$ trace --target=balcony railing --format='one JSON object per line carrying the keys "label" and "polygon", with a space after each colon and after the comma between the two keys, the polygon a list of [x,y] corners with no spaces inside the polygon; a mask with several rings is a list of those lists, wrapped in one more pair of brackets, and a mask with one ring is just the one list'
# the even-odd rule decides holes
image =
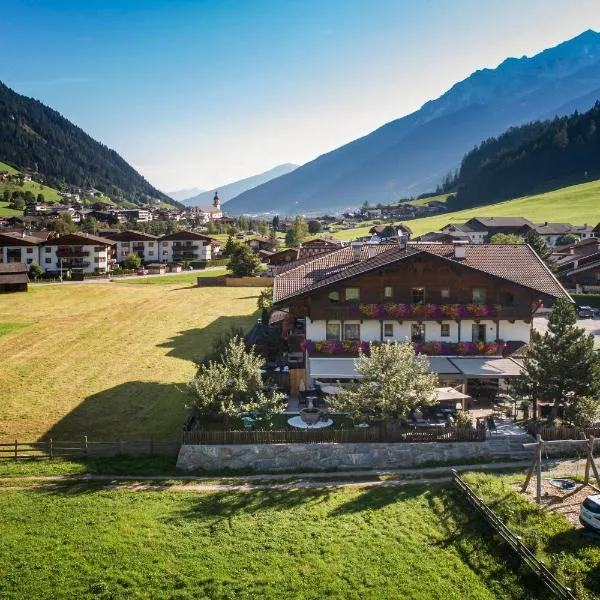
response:
{"label": "balcony railing", "polygon": [[179,244],[174,244],[173,247],[173,251],[180,250],[195,250],[199,248],[198,244],[185,245]]}
{"label": "balcony railing", "polygon": [[89,256],[89,251],[75,250],[68,248],[61,249],[59,248],[56,253],[57,257],[60,258],[84,257]]}
{"label": "balcony railing", "polygon": [[[427,319],[442,320],[452,320],[499,317],[506,318],[513,318],[516,313],[515,307],[507,307],[500,304],[489,305],[485,304],[407,304],[388,303],[384,304],[355,304],[349,310],[356,317],[397,320],[404,319],[423,320]],[[531,312],[535,312],[541,305],[535,304],[531,306]],[[523,313],[522,306],[520,312]]]}
{"label": "balcony railing", "polygon": [[85,268],[90,266],[90,262],[84,261],[75,261],[63,260],[62,263],[59,263],[59,267],[61,264],[63,269],[80,268]]}
{"label": "balcony railing", "polygon": [[[413,342],[413,347],[417,353],[436,356],[490,356],[503,354],[508,347],[504,341],[500,340],[496,342],[459,342],[455,343],[439,341]],[[321,341],[305,340],[301,345],[302,350],[306,351],[309,355],[329,355],[356,356],[361,352],[369,355],[370,345],[380,345],[388,342],[378,342],[325,340]]]}

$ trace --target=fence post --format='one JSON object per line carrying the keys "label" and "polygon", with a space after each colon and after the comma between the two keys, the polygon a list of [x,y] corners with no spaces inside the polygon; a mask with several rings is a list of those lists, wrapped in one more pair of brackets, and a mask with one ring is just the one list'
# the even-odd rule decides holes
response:
{"label": "fence post", "polygon": [[17,459],[18,457],[18,441],[19,440],[15,439],[14,446],[14,458]]}
{"label": "fence post", "polygon": [[51,437],[49,440],[49,451],[50,459],[54,458],[53,457],[53,440]]}
{"label": "fence post", "polygon": [[84,453],[87,458],[88,456],[88,439],[86,434],[84,437]]}

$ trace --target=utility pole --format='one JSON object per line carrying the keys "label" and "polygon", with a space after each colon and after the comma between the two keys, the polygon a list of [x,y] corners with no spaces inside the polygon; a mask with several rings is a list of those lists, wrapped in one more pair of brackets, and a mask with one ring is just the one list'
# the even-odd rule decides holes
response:
{"label": "utility pole", "polygon": [[59,258],[60,274],[60,281],[62,284],[63,280],[63,272],[62,274],[63,268],[63,259],[61,258]]}

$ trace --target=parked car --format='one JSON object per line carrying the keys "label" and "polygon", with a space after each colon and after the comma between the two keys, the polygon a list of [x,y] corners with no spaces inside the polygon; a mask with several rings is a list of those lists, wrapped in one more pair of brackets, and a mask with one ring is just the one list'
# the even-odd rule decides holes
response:
{"label": "parked car", "polygon": [[147,269],[143,268],[139,268],[137,272],[138,277],[139,276],[143,276],[148,275],[149,271]]}
{"label": "parked car", "polygon": [[595,314],[595,311],[589,306],[580,306],[578,309],[578,317],[581,319],[589,318],[593,318]]}
{"label": "parked car", "polygon": [[242,233],[238,233],[236,236],[237,239],[244,239],[245,237],[246,236]]}
{"label": "parked car", "polygon": [[588,496],[581,506],[580,513],[580,521],[584,527],[591,529],[600,533],[600,494],[596,494],[594,495]]}

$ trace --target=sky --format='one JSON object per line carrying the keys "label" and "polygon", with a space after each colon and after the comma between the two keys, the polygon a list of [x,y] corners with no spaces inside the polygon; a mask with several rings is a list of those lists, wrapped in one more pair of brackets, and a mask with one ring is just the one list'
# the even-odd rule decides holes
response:
{"label": "sky", "polygon": [[288,162],[301,164],[419,108],[477,69],[496,66],[508,56],[529,56],[589,29],[600,30],[600,0],[2,0],[0,18],[3,59],[0,80],[18,92],[41,100],[124,157],[154,185],[165,192],[191,187],[210,189]]}

